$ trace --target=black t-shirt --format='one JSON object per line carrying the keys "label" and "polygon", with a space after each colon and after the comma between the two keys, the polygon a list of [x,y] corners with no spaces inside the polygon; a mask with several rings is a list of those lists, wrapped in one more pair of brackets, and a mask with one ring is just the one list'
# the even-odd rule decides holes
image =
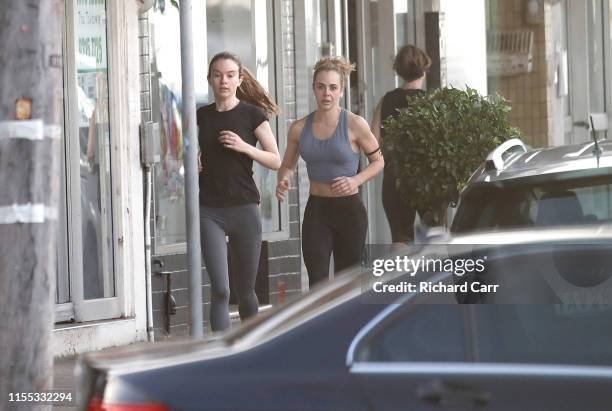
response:
{"label": "black t-shirt", "polygon": [[[408,107],[407,97],[421,94],[425,91],[418,89],[409,89],[397,88],[385,94],[383,98],[381,110],[381,124],[384,124],[385,119],[398,114],[398,109],[404,108]],[[390,174],[392,173],[391,161],[385,162],[385,173]],[[383,126],[381,129],[381,135],[383,143],[384,144],[385,131]]]}
{"label": "black t-shirt", "polygon": [[217,111],[214,103],[200,108],[197,112],[197,122],[199,129],[198,139],[201,152],[203,169],[199,176],[199,198],[202,205],[214,207],[225,207],[243,205],[253,203],[259,203],[260,199],[259,193],[253,179],[253,160],[246,155],[223,147],[218,140],[220,132],[226,130],[234,132],[250,145],[256,146],[257,140],[254,132],[256,128],[268,119],[263,109],[241,100],[238,105],[230,110],[222,112]]}

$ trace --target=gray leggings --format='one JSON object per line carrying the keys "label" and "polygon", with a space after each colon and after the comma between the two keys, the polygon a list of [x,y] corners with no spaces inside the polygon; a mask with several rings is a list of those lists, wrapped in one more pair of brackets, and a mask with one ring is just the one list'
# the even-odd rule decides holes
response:
{"label": "gray leggings", "polygon": [[[221,331],[230,328],[229,307],[229,296],[228,247],[232,261],[232,279],[237,296],[240,318],[244,319],[258,313],[258,301],[255,291],[255,283],[259,262],[261,246],[262,230],[260,215],[257,204],[244,205],[220,208],[204,206],[200,206],[201,244],[203,257],[210,280],[211,286],[211,299],[210,322],[212,331]],[[227,235],[230,243],[225,243]]]}

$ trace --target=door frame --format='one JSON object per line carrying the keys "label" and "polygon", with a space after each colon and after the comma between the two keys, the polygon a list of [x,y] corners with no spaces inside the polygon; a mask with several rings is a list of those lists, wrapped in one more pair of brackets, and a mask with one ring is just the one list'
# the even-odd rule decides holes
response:
{"label": "door frame", "polygon": [[[75,32],[76,0],[66,0],[65,15],[65,44],[64,67],[65,94],[64,98],[65,114],[64,138],[66,142],[65,156],[62,160],[65,166],[66,188],[65,228],[68,248],[66,261],[61,263],[67,271],[58,271],[58,284],[63,284],[69,280],[70,302],[56,305],[56,321],[66,321],[72,319],[78,322],[93,321],[120,317],[123,313],[122,305],[124,288],[121,283],[119,272],[111,262],[102,263],[114,278],[115,297],[84,300],[84,289],[81,211],[81,196],[80,153],[78,95],[77,89],[76,52]],[[116,109],[113,103],[114,87],[118,80],[111,77],[116,63],[116,43],[112,41],[117,34],[112,33],[113,12],[117,7],[114,0],[107,0],[106,7],[107,28],[106,26],[107,44],[110,134],[112,139],[115,134],[113,123]],[[114,222],[115,203],[109,212],[110,220]],[[116,165],[110,165],[112,179],[115,174]],[[117,233],[113,233],[113,244],[116,244]],[[106,219],[101,219],[103,226]],[[107,280],[104,288],[108,287]]]}
{"label": "door frame", "polygon": [[[564,116],[564,144],[574,144],[592,140],[587,128],[576,123],[580,122],[589,122],[589,113],[595,111],[590,109],[589,49],[585,46],[589,40],[588,35],[588,15],[587,8],[590,2],[577,2],[566,0],[567,29],[568,55],[570,89],[569,96],[569,115]],[[610,7],[610,0],[601,0],[601,5],[603,30],[602,49],[602,71],[605,90],[604,95],[605,110],[610,121],[610,110],[612,91],[610,85],[612,79],[608,74],[611,65],[610,38],[610,23],[605,17],[609,15]]]}

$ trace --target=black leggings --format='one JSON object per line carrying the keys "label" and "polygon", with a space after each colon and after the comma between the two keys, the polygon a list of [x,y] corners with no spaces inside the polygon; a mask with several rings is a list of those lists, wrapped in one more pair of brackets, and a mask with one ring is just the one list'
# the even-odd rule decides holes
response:
{"label": "black leggings", "polygon": [[310,195],[306,206],[302,228],[302,248],[304,261],[308,272],[310,286],[329,278],[330,257],[333,251],[334,259],[334,270],[336,274],[341,270],[360,263],[365,243],[367,228],[367,214],[358,194],[349,196],[328,198]]}
{"label": "black leggings", "polygon": [[383,178],[382,199],[382,203],[389,225],[393,243],[410,242],[414,242],[414,222],[416,214],[416,210],[410,207],[401,196],[395,185],[395,178],[390,171],[386,170]]}

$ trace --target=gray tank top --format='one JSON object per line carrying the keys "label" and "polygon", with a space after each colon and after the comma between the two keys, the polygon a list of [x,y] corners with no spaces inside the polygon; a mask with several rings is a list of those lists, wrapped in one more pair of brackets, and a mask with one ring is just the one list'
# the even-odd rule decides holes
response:
{"label": "gray tank top", "polygon": [[313,134],[312,129],[312,123],[314,116],[314,112],[307,117],[305,126],[300,137],[300,154],[306,163],[308,175],[311,181],[324,182],[330,182],[339,177],[351,177],[357,175],[360,154],[353,151],[349,140],[348,129],[348,114],[346,110],[342,109],[336,130],[330,138],[324,140],[316,138]]}

